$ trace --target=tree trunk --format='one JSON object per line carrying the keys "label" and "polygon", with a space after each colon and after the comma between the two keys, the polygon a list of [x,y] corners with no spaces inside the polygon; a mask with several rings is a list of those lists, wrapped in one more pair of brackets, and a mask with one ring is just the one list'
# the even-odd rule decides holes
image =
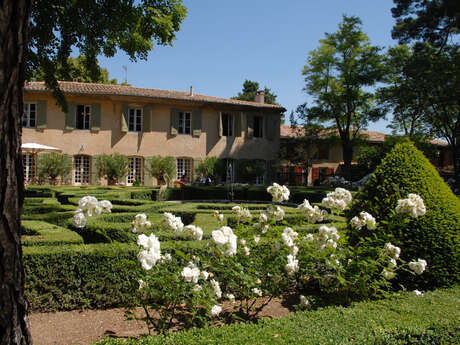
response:
{"label": "tree trunk", "polygon": [[21,148],[21,131],[20,122],[23,108],[24,68],[24,54],[27,44],[27,39],[31,6],[31,0],[0,0],[0,7],[0,132],[0,345],[31,344],[31,339],[27,314],[27,302],[24,295],[24,288],[25,276],[22,258],[22,249],[20,239],[20,214],[23,202],[24,188]]}
{"label": "tree trunk", "polygon": [[344,166],[344,176],[347,181],[351,181],[352,176],[351,167],[352,160],[353,156],[353,147],[350,141],[348,140],[343,140],[342,138],[342,147]]}

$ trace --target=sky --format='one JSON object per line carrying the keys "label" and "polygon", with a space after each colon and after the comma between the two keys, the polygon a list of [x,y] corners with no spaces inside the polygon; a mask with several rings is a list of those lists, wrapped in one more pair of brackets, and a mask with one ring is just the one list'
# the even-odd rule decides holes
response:
{"label": "sky", "polygon": [[[299,105],[311,100],[303,90],[305,84],[301,71],[306,62],[307,54],[319,46],[319,40],[325,37],[326,32],[331,33],[336,31],[343,15],[354,15],[360,17],[363,23],[362,29],[369,36],[371,44],[384,48],[395,45],[397,41],[391,40],[391,30],[395,20],[391,16],[392,0],[235,0],[228,1],[215,0],[183,0],[184,5],[188,8],[187,16],[183,23],[172,46],[156,46],[145,61],[132,62],[122,51],[111,58],[100,57],[100,66],[108,69],[110,78],[117,78],[120,83],[126,79],[131,86],[161,89],[187,91],[193,85],[195,93],[228,98],[237,95],[246,79],[259,82],[261,89],[265,86],[278,96],[276,101],[287,109],[287,117]],[[386,127],[387,122],[383,120],[369,125],[369,129],[381,131],[387,133],[391,132]],[[127,67],[126,75],[123,66]]]}

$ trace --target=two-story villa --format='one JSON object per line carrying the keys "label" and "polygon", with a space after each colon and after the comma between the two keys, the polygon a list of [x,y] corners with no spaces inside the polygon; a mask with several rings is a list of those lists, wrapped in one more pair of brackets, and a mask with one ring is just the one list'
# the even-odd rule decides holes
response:
{"label": "two-story villa", "polygon": [[[126,183],[131,185],[136,179],[149,186],[156,182],[144,168],[147,158],[157,155],[176,157],[177,176],[185,176],[188,181],[194,181],[194,168],[199,160],[212,156],[224,159],[235,164],[241,159],[260,159],[265,161],[268,167],[276,160],[279,149],[280,127],[280,115],[286,109],[277,105],[264,104],[263,94],[259,94],[255,103],[195,94],[192,88],[187,92],[140,88],[128,86],[69,82],[58,83],[68,102],[67,114],[62,111],[43,82],[29,82],[25,87],[22,143],[33,142],[58,148],[72,157],[72,175],[65,178],[73,184],[95,184],[98,180],[94,163],[97,154],[118,152],[131,158]],[[24,158],[25,179],[32,179],[35,169],[35,156],[25,153]]]}

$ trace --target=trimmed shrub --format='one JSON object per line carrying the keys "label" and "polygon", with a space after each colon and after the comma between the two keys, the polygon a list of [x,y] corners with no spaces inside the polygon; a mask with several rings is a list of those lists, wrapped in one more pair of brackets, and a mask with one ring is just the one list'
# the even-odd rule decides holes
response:
{"label": "trimmed shrub", "polygon": [[83,239],[76,233],[68,229],[48,223],[41,221],[28,221],[26,220],[22,222],[23,235],[21,241],[24,246],[34,246],[39,245],[43,246],[50,245],[79,244],[83,244]]}
{"label": "trimmed shrub", "polygon": [[[354,229],[349,231],[350,244],[354,245],[363,238],[367,238],[369,244],[376,246],[383,246],[387,241],[402,248],[401,258],[406,261],[422,258],[428,262],[428,270],[416,280],[420,287],[431,287],[450,285],[460,280],[460,201],[453,193],[428,160],[412,143],[407,142],[398,145],[384,158],[362,190],[355,195],[355,200],[348,214],[349,219],[363,211],[371,213],[379,223],[375,230],[369,231],[364,227],[359,231]],[[409,193],[419,194],[423,199],[427,210],[425,215],[415,219],[396,214],[395,209],[399,199],[406,199]],[[398,280],[407,287],[414,287],[409,273],[401,273]],[[398,224],[391,226],[394,221]],[[401,217],[406,219],[398,221]]]}
{"label": "trimmed shrub", "polygon": [[[91,244],[89,245],[42,246],[24,247],[23,254],[25,271],[27,278],[25,285],[26,294],[31,311],[43,311],[83,309],[87,308],[102,309],[114,307],[129,307],[135,305],[135,297],[132,293],[132,286],[138,284],[136,278],[141,267],[136,258],[141,248],[134,244]],[[204,243],[199,241],[183,241],[177,240],[172,243],[162,243],[162,252],[178,257],[185,252],[193,254],[201,254]]]}

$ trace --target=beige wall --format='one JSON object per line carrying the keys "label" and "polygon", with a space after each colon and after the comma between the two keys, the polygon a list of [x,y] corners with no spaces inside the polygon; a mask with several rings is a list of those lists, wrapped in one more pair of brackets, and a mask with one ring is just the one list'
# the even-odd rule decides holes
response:
{"label": "beige wall", "polygon": [[[144,98],[137,98],[98,96],[75,96],[67,95],[67,101],[79,104],[101,104],[101,129],[96,132],[89,130],[65,130],[65,115],[52,97],[48,94],[26,92],[24,102],[47,101],[47,128],[42,130],[29,128],[23,128],[22,143],[35,142],[41,144],[60,148],[62,152],[71,155],[86,155],[93,156],[103,153],[109,154],[115,152],[130,156],[150,157],[156,155],[195,158],[204,158],[210,156],[215,156],[220,158],[276,160],[279,147],[279,130],[274,140],[268,140],[264,138],[247,138],[247,128],[246,115],[242,115],[242,137],[218,137],[218,127],[219,111],[245,111],[234,107],[226,109],[217,105],[201,104],[192,105],[185,103],[160,100],[154,102],[150,99]],[[195,137],[188,135],[170,136],[170,112],[172,107],[185,111],[192,111],[198,108],[202,110],[202,131],[200,137]],[[150,105],[152,109],[149,132],[129,132],[125,133],[121,131],[121,122],[122,104],[128,104],[139,107]],[[279,114],[277,126],[279,129]]]}

